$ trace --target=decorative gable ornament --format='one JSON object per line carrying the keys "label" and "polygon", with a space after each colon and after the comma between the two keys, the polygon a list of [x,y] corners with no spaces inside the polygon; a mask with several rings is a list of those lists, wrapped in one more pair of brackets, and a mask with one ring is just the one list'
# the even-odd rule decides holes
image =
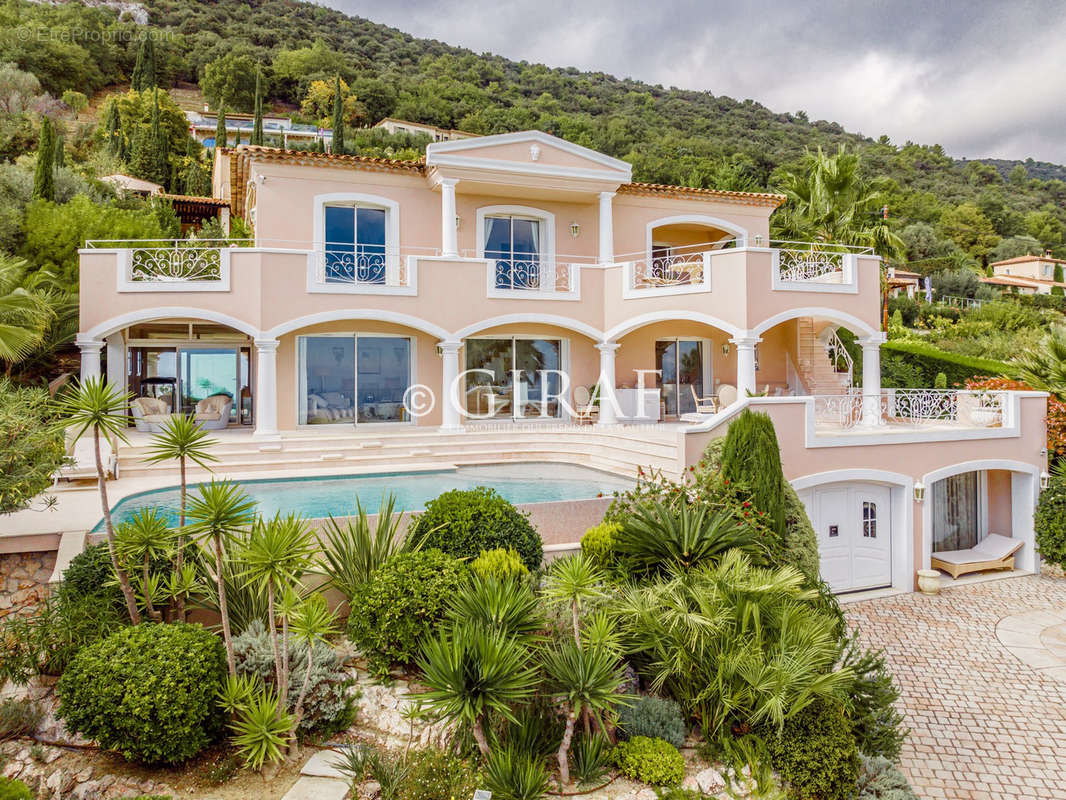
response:
{"label": "decorative gable ornament", "polygon": [[538,144],[535,143],[530,146],[529,151],[531,160],[535,162],[538,161],[540,154],[540,148]]}

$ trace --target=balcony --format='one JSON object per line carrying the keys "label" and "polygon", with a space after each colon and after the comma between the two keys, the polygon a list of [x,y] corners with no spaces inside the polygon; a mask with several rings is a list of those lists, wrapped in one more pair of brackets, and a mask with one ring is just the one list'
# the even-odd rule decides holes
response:
{"label": "balcony", "polygon": [[815,425],[819,432],[845,431],[858,428],[864,424],[916,430],[938,428],[998,428],[1004,425],[1006,392],[994,392],[888,388],[873,394],[865,394],[858,387],[840,395],[813,395]]}

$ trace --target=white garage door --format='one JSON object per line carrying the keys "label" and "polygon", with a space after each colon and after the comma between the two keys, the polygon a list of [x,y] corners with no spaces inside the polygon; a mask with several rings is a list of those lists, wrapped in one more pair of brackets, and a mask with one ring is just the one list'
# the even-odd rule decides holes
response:
{"label": "white garage door", "polygon": [[801,495],[816,533],[819,547],[821,576],[835,592],[841,592],[891,586],[891,544],[890,489],[872,484],[850,483],[824,486],[806,490]]}

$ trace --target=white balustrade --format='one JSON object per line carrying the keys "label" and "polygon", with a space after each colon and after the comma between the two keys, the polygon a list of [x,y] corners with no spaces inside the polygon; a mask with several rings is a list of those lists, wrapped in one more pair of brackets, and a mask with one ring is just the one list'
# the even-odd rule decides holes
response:
{"label": "white balustrade", "polygon": [[[928,389],[909,389],[891,388],[882,390],[872,399],[880,405],[880,424],[891,426],[947,425],[954,427],[997,427],[1003,424],[1005,394],[1000,392],[963,391]],[[849,429],[863,422],[864,395],[861,389],[854,389],[839,395],[813,395],[815,420],[818,425]],[[868,407],[872,401],[868,393],[865,398]]]}

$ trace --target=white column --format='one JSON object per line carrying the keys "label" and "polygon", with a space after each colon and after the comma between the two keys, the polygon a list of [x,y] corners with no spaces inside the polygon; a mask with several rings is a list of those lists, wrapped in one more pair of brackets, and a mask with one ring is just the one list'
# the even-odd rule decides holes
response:
{"label": "white column", "polygon": [[744,335],[729,339],[736,346],[737,354],[737,389],[738,399],[744,399],[756,393],[755,345],[762,340],[757,336]]}
{"label": "white column", "polygon": [[257,355],[256,394],[255,399],[255,428],[254,437],[261,439],[279,439],[277,412],[277,349],[279,342],[275,339],[254,339]]}
{"label": "white column", "polygon": [[599,197],[599,264],[609,264],[614,262],[613,219],[613,209],[612,200],[616,193],[612,192],[600,192]]}
{"label": "white column", "polygon": [[79,336],[75,341],[81,353],[80,366],[80,379],[83,383],[91,378],[101,377],[101,352],[105,344],[103,340],[83,339]]}
{"label": "white column", "polygon": [[446,178],[441,180],[442,198],[442,255],[446,257],[458,257],[456,217],[456,200],[455,189],[458,179]]}
{"label": "white column", "polygon": [[125,391],[127,384],[125,349],[123,334],[119,332],[106,337],[107,369],[107,382],[120,391]]}
{"label": "white column", "polygon": [[458,430],[462,429],[459,401],[458,383],[459,369],[459,351],[463,342],[453,341],[442,341],[437,344],[442,357],[442,389],[441,393],[442,411],[442,417],[441,430]]}
{"label": "white column", "polygon": [[863,382],[862,425],[878,425],[882,423],[881,406],[881,388],[880,347],[886,338],[884,333],[875,336],[859,340],[863,355],[862,384]]}
{"label": "white column", "polygon": [[619,343],[607,342],[594,345],[600,353],[600,370],[598,382],[599,390],[598,425],[613,425],[618,424],[619,409],[615,393],[616,378],[615,373],[615,353],[619,347]]}

